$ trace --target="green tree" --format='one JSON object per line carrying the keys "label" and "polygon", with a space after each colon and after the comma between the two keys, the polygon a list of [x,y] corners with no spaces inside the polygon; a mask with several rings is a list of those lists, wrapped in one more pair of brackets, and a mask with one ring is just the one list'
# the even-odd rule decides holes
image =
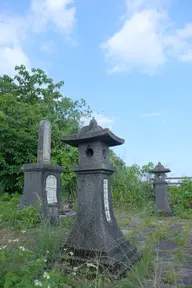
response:
{"label": "green tree", "polygon": [[[48,78],[44,71],[40,69],[33,69],[29,72],[24,65],[15,67],[16,75],[12,78],[7,75],[0,76],[0,184],[2,189],[6,192],[12,193],[16,191],[21,193],[23,185],[23,174],[20,169],[22,164],[27,163],[32,163],[36,162],[37,152],[38,130],[39,121],[45,119],[50,120],[52,127],[52,156],[51,161],[68,169],[69,165],[76,163],[77,157],[77,151],[69,146],[62,143],[60,139],[61,136],[77,132],[79,128],[79,121],[81,117],[85,117],[89,115],[91,111],[89,107],[83,99],[76,101],[62,95],[61,89],[64,84],[63,80],[55,84],[51,78]],[[74,179],[73,174],[63,175],[63,184],[67,183],[70,179]]]}
{"label": "green tree", "polygon": [[144,180],[146,180],[148,176],[148,172],[154,165],[150,161],[148,164],[141,167],[137,165],[127,166],[116,154],[111,151],[110,154],[110,161],[113,167],[116,167],[117,171],[112,177],[112,183],[111,187],[113,196],[113,200],[118,203],[119,202],[126,203],[133,207],[133,206],[138,207],[144,207],[153,201],[153,192],[151,188]]}
{"label": "green tree", "polygon": [[113,150],[110,149],[109,152],[110,164],[111,162],[112,167],[118,170],[124,168],[126,166],[123,160],[114,153]]}
{"label": "green tree", "polygon": [[148,172],[155,167],[153,163],[151,162],[150,161],[147,165],[143,165],[141,169],[141,173],[140,174],[142,178],[148,180],[151,176],[152,175]]}

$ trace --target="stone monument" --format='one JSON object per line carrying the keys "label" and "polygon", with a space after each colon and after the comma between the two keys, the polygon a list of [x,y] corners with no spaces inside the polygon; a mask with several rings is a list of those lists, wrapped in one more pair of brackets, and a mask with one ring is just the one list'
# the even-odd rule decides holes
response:
{"label": "stone monument", "polygon": [[167,168],[165,168],[159,161],[158,163],[155,167],[155,168],[150,170],[149,173],[155,174],[154,180],[153,183],[153,187],[155,195],[155,210],[158,212],[168,214],[172,214],[172,210],[169,205],[168,200],[167,194],[168,184],[165,179],[166,175],[166,173],[171,172],[171,170]]}
{"label": "stone monument", "polygon": [[74,147],[78,147],[78,166],[72,169],[77,175],[77,200],[78,208],[75,221],[74,226],[68,239],[63,248],[67,248],[74,253],[70,263],[74,264],[78,262],[85,262],[90,258],[92,262],[97,259],[102,266],[106,266],[117,278],[128,270],[136,261],[141,258],[136,248],[131,246],[129,242],[125,238],[115,219],[112,206],[112,199],[110,187],[110,175],[116,171],[111,166],[109,162],[109,147],[123,144],[124,140],[117,137],[108,129],[104,129],[99,126],[94,118],[93,118],[88,126],[83,127],[79,133],[62,138],[62,141]]}
{"label": "stone monument", "polygon": [[20,203],[18,208],[20,209],[25,206],[29,206],[37,204],[40,199],[41,202],[41,210],[43,214],[48,216],[51,222],[58,222],[59,212],[58,212],[61,202],[61,174],[64,170],[64,168],[60,166],[56,165],[52,165],[50,162],[51,152],[51,126],[50,122],[46,120],[41,120],[39,126],[38,144],[38,148],[37,155],[38,155],[36,164],[25,164],[21,167],[24,172],[24,188]]}

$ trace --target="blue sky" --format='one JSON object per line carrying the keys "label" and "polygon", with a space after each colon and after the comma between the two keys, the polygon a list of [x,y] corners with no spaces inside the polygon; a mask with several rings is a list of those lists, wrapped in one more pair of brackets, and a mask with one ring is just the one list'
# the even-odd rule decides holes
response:
{"label": "blue sky", "polygon": [[128,165],[134,164],[143,165],[151,161],[155,163],[160,161],[171,169],[173,175],[185,175],[192,176],[192,99],[191,95],[192,55],[192,2],[188,0],[94,0],[90,1],[80,0],[23,0],[17,1],[9,0],[5,1],[1,0],[0,17],[0,74],[13,73],[13,67],[17,64],[24,64],[28,67],[39,67],[46,71],[55,81],[64,80],[63,94],[74,99],[84,98],[95,112],[95,116],[101,126],[111,128],[116,135],[125,139],[125,144],[114,149],[116,153],[124,159]]}

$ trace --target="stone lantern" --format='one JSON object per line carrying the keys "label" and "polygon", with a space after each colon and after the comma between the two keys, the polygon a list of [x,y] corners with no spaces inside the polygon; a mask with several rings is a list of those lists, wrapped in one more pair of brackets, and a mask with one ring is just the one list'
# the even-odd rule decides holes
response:
{"label": "stone lantern", "polygon": [[124,143],[124,140],[117,137],[108,129],[104,129],[99,126],[93,117],[88,126],[83,127],[79,133],[62,138],[62,141],[74,147],[78,147],[78,166],[72,169],[77,175],[77,199],[78,209],[74,226],[65,245],[74,253],[70,263],[82,262],[98,260],[101,265],[107,266],[110,271],[113,271],[114,275],[119,276],[131,267],[136,261],[141,258],[135,247],[130,246],[130,242],[126,240],[115,219],[112,204],[112,199],[110,187],[110,176],[116,171],[111,166],[109,162],[109,147],[120,145]]}
{"label": "stone lantern", "polygon": [[166,214],[172,214],[172,210],[169,205],[168,201],[167,192],[168,188],[168,184],[165,179],[166,175],[166,173],[171,172],[171,170],[167,168],[165,168],[159,161],[158,163],[155,167],[155,168],[150,170],[149,173],[151,173],[155,175],[153,185],[155,196],[155,210]]}

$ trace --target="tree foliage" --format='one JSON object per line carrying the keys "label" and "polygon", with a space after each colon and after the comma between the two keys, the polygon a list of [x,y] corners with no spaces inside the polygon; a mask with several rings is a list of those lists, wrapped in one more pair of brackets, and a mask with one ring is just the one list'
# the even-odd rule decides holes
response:
{"label": "tree foliage", "polygon": [[[116,168],[118,168],[117,172],[112,176],[112,188],[113,200],[117,202],[127,203],[132,206],[139,207],[144,207],[154,200],[153,192],[151,188],[145,180],[149,179],[148,178],[148,173],[150,169],[154,167],[153,163],[149,162],[148,164],[141,167],[137,165],[127,166],[120,158],[118,159],[116,155],[111,156],[112,162],[117,164]],[[112,159],[115,158],[115,160]]]}
{"label": "tree foliage", "polygon": [[[63,96],[61,90],[64,84],[63,81],[56,83],[46,75],[44,71],[40,69],[32,69],[29,72],[24,65],[15,67],[15,75],[13,78],[7,75],[0,76],[0,186],[0,190],[10,193],[15,192],[21,192],[23,187],[23,173],[21,170],[21,166],[26,163],[35,163],[37,159],[38,127],[40,120],[46,119],[51,122],[52,130],[52,150],[51,163],[63,166],[66,170],[77,162],[77,149],[73,148],[68,145],[62,143],[60,139],[62,135],[66,135],[77,132],[79,128],[80,118],[85,117],[90,115],[91,111],[84,100],[75,101],[67,97]],[[147,191],[141,182],[141,179],[145,178],[149,169],[154,165],[151,163],[142,167],[135,165],[127,167],[123,160],[118,157],[111,149],[110,151],[110,159],[112,166],[118,170],[112,177],[112,190],[114,200],[119,200],[142,205],[143,197],[143,191]],[[66,197],[75,198],[76,184],[76,176],[72,173],[64,173],[62,176],[62,181]],[[146,194],[146,198],[150,195]]]}
{"label": "tree foliage", "polygon": [[[39,121],[45,119],[50,121],[52,126],[52,162],[67,168],[77,160],[77,152],[69,146],[60,142],[60,137],[78,131],[80,118],[88,116],[91,112],[89,107],[83,99],[76,101],[62,95],[61,90],[64,84],[63,81],[56,83],[46,75],[44,71],[40,69],[33,69],[29,72],[24,65],[15,67],[16,75],[12,78],[7,75],[0,76],[0,182],[1,188],[6,192],[12,193],[16,191],[21,192],[23,185],[23,174],[21,171],[21,165],[25,163],[35,163],[37,155],[38,127]],[[63,176],[63,181],[68,182],[72,174],[68,174],[67,176]]]}
{"label": "tree foliage", "polygon": [[192,180],[187,178],[186,178],[182,180],[180,185],[178,186],[173,186],[169,187],[169,192],[168,194],[170,203],[175,213],[176,211],[177,213],[183,211],[184,209],[188,209],[191,210],[192,206]]}

